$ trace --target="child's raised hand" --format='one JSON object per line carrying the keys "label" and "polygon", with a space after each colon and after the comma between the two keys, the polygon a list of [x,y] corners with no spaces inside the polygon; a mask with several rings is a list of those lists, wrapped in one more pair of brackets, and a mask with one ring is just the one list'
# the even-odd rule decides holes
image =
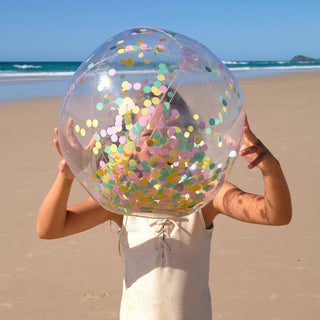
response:
{"label": "child's raised hand", "polygon": [[[67,179],[72,180],[74,179],[74,176],[64,158],[61,151],[58,139],[56,139],[58,138],[54,139],[54,144],[57,150],[57,151],[61,157],[61,159],[58,166],[59,172],[61,172]],[[58,137],[58,128],[55,128],[55,133]]]}
{"label": "child's raised hand", "polygon": [[[94,136],[91,140],[88,146],[84,149],[78,141],[74,133],[73,126],[73,120],[74,119],[70,118],[67,123],[66,128],[66,136],[61,135],[61,139],[63,139],[63,143],[67,145],[69,150],[72,150],[72,154],[74,155],[74,159],[78,162],[74,164],[80,170],[84,168],[88,165],[90,152],[95,144]],[[65,174],[68,179],[73,179],[74,176],[64,158],[61,151],[58,139],[55,139],[54,142],[57,150],[61,157],[61,160],[59,164],[59,171]],[[55,128],[56,135],[58,136],[58,128]]]}
{"label": "child's raised hand", "polygon": [[249,163],[248,168],[251,169],[255,167],[259,167],[263,172],[267,172],[273,169],[278,163],[277,159],[271,153],[264,145],[254,134],[250,129],[246,115],[245,124],[243,130],[243,143],[240,149],[239,154],[245,158]]}

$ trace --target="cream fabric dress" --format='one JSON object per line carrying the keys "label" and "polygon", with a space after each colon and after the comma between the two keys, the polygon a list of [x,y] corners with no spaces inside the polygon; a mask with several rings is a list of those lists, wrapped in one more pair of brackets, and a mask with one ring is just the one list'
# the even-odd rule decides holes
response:
{"label": "cream fabric dress", "polygon": [[200,211],[188,216],[177,219],[153,219],[125,216],[123,222],[123,226],[119,231],[120,242],[125,261],[125,278],[123,282],[123,290],[120,313],[120,320],[211,320],[211,300],[208,282],[209,278],[209,269],[212,229],[206,229],[204,220]]}

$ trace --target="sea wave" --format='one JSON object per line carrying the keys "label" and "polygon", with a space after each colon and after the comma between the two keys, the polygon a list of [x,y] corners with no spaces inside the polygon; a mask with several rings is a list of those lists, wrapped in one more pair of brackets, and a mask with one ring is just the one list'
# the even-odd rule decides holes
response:
{"label": "sea wave", "polygon": [[69,71],[65,72],[31,72],[25,73],[21,72],[5,71],[0,71],[0,81],[22,81],[43,80],[64,80],[69,79],[73,76],[74,72]]}
{"label": "sea wave", "polygon": [[233,66],[227,67],[232,71],[237,71],[262,70],[284,70],[282,71],[289,70],[295,70],[309,69],[307,70],[316,69],[320,69],[320,65],[307,66],[305,65],[303,66],[278,66],[260,67],[231,67]]}
{"label": "sea wave", "polygon": [[14,64],[13,67],[20,69],[24,69],[22,70],[29,69],[39,69],[43,67],[40,65],[31,65],[25,64],[21,65],[17,64]]}

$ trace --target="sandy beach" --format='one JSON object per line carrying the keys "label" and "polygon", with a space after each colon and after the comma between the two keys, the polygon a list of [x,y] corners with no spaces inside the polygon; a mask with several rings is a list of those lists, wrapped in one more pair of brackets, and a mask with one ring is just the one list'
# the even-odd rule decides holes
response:
{"label": "sandy beach", "polygon": [[[268,227],[242,223],[220,216],[215,221],[215,228],[212,243],[210,289],[211,287],[214,320],[285,320],[313,320],[318,318],[320,313],[320,216],[316,204],[320,182],[319,157],[320,153],[317,129],[320,118],[320,72],[303,72],[241,80],[249,121],[254,132],[272,151],[281,162],[289,184],[293,205],[293,219],[290,225],[281,227]],[[105,319],[118,319],[124,268],[123,258],[118,254],[117,227],[107,223],[81,234],[57,240],[39,240],[36,233],[36,220],[39,207],[55,177],[59,158],[52,143],[62,97],[9,102],[0,104],[1,177],[0,208],[2,219],[0,227],[0,318],[8,320]],[[248,192],[263,193],[259,170],[247,170],[245,161],[238,158],[229,180]],[[70,199],[70,204],[85,199],[88,194],[75,182]]]}

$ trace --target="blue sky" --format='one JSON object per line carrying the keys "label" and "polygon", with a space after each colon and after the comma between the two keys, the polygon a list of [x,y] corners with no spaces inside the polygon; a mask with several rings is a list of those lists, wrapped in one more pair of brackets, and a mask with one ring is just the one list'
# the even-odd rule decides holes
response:
{"label": "blue sky", "polygon": [[12,1],[2,0],[0,18],[0,61],[82,61],[99,45],[117,33],[136,26],[152,26],[178,32],[198,40],[211,49],[222,60],[287,60],[298,54],[320,58],[320,0],[271,0],[267,1],[253,0],[209,0],[205,1],[197,0],[138,0],[134,1],[120,0],[85,0],[53,0],[49,1],[21,0]]}

